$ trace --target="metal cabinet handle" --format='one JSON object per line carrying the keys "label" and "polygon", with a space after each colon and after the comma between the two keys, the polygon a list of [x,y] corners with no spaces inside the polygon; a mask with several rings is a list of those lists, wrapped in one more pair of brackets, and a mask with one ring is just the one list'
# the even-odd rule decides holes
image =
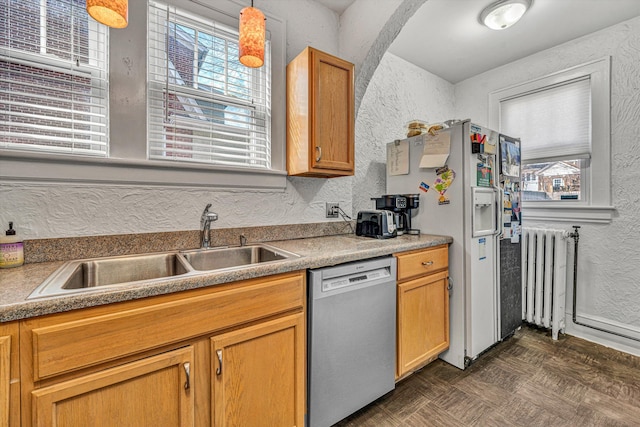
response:
{"label": "metal cabinet handle", "polygon": [[218,368],[216,370],[216,375],[218,375],[218,376],[222,374],[222,368],[223,364],[222,355],[222,350],[216,350],[216,352],[219,364]]}
{"label": "metal cabinet handle", "polygon": [[322,148],[319,146],[317,146],[315,147],[317,154],[315,161],[318,162],[321,160],[322,154]]}
{"label": "metal cabinet handle", "polygon": [[426,267],[432,266],[434,263],[435,262],[431,260],[431,261],[422,262],[422,265]]}
{"label": "metal cabinet handle", "polygon": [[186,380],[184,385],[184,389],[187,390],[190,388],[190,364],[191,363],[187,362],[183,364],[186,376]]}

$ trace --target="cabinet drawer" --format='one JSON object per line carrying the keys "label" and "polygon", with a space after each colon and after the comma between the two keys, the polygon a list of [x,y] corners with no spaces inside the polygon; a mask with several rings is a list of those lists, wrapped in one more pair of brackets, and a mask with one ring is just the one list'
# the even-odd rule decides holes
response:
{"label": "cabinet drawer", "polygon": [[398,260],[397,265],[398,281],[406,280],[444,269],[448,267],[448,245],[432,248],[402,253],[396,255]]}
{"label": "cabinet drawer", "polygon": [[237,286],[227,286],[222,289],[200,290],[161,297],[160,302],[156,300],[121,303],[122,310],[113,310],[105,314],[99,308],[83,310],[25,321],[25,334],[31,334],[33,349],[33,369],[34,381],[113,360],[129,355],[221,330],[269,316],[304,307],[304,274],[296,273],[238,282]]}

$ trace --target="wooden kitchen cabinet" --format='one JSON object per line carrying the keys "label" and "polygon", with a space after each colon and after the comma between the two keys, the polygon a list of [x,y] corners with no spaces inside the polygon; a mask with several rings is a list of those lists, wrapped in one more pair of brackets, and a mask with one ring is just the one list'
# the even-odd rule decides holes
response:
{"label": "wooden kitchen cabinet", "polygon": [[289,175],[315,177],[333,177],[354,175],[354,65],[346,61],[308,46],[293,60],[287,66],[287,169]]}
{"label": "wooden kitchen cabinet", "polygon": [[10,356],[11,344],[11,336],[0,336],[0,426],[7,426],[9,422],[10,394],[11,374],[11,360]]}
{"label": "wooden kitchen cabinet", "polygon": [[446,245],[427,249],[397,254],[398,264],[397,308],[397,356],[396,379],[400,379],[434,360],[449,347],[449,300],[448,277],[448,248]]}
{"label": "wooden kitchen cabinet", "polygon": [[211,348],[214,361],[212,403],[214,410],[215,425],[222,427],[282,426],[283,427],[304,426],[305,389],[305,364],[304,351],[305,345],[304,318],[302,313],[292,315],[211,338]]}
{"label": "wooden kitchen cabinet", "polygon": [[194,364],[193,347],[186,347],[133,362],[36,390],[32,393],[33,399],[33,425],[44,426],[72,427],[77,426],[109,427],[116,426],[168,426],[185,427],[194,425],[194,396],[191,385],[191,368]]}
{"label": "wooden kitchen cabinet", "polygon": [[18,322],[9,322],[11,323],[0,324],[0,426],[5,427],[5,426],[16,427],[20,425],[19,407],[20,401],[20,397],[18,336],[19,327]]}
{"label": "wooden kitchen cabinet", "polygon": [[[216,422],[213,399],[215,373],[211,343],[223,338],[228,373],[259,367],[258,384],[244,378],[236,379],[225,372],[224,380],[242,387],[234,397],[234,403],[243,404],[242,398],[250,397],[251,403],[264,411],[253,423],[286,415],[291,425],[302,425],[305,405],[304,374],[304,324],[305,272],[294,272],[153,297],[27,319],[19,322],[21,392],[19,401],[22,426],[60,426],[99,425],[156,426],[161,425],[186,426],[239,425],[227,422],[223,424]],[[286,385],[293,391],[285,395],[279,390]],[[268,377],[275,387],[268,387],[261,381]],[[292,365],[282,364],[284,359],[295,361]],[[4,353],[0,339],[0,359]],[[241,361],[235,357],[235,353],[243,355]],[[272,396],[278,396],[277,404]],[[243,421],[240,425],[251,425]]]}

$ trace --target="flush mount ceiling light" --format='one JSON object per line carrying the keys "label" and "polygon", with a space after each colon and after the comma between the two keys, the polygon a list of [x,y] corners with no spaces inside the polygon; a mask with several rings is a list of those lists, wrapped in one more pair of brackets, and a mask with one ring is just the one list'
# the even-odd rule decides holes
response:
{"label": "flush mount ceiling light", "polygon": [[241,10],[239,24],[239,61],[244,65],[248,67],[255,68],[261,67],[264,63],[265,35],[265,15],[258,9],[253,7],[253,0],[250,7],[246,7]]}
{"label": "flush mount ceiling light", "polygon": [[521,18],[531,5],[531,0],[499,0],[486,7],[481,13],[479,19],[481,23],[494,30],[503,30],[513,25]]}
{"label": "flush mount ceiling light", "polygon": [[128,24],[128,0],[86,0],[86,9],[90,16],[97,21],[112,28],[125,28]]}

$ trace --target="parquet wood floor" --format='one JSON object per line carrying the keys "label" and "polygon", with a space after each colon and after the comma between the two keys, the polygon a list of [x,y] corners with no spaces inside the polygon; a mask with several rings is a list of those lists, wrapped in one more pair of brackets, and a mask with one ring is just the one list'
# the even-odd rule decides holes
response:
{"label": "parquet wood floor", "polygon": [[484,427],[499,426],[551,427],[556,426],[640,426],[640,358],[570,336],[562,336],[554,342],[547,331],[525,326],[508,339],[491,349],[463,372],[439,359],[396,385],[396,389],[334,426],[339,427],[371,427],[480,426]]}

